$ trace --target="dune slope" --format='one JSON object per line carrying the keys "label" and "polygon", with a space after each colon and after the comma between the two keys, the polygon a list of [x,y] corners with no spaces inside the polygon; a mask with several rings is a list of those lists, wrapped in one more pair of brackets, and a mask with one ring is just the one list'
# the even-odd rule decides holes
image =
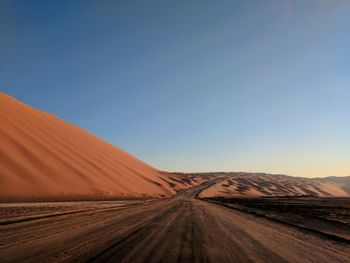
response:
{"label": "dune slope", "polygon": [[230,173],[220,179],[212,186],[206,189],[200,193],[200,197],[234,196],[250,196],[254,197],[265,196],[302,196],[333,197],[347,197],[349,195],[343,187],[330,181],[322,179],[310,179],[283,175],[279,175],[256,173]]}
{"label": "dune slope", "polygon": [[318,178],[314,180],[318,180],[322,182],[334,184],[340,187],[341,188],[350,196],[350,176],[344,176],[340,177],[334,176],[329,176],[331,177],[322,178]]}
{"label": "dune slope", "polygon": [[191,184],[169,176],[139,160],[122,150],[117,148],[82,129],[66,122],[55,116],[26,105],[3,93],[0,94],[0,201],[27,200],[94,199],[121,196],[133,196],[137,197],[148,196],[169,196],[175,193],[175,190],[181,189]]}

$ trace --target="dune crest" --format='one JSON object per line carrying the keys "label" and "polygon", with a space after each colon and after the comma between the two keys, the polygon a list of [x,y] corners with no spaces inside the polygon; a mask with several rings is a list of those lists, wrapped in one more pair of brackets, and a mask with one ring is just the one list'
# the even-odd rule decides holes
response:
{"label": "dune crest", "polygon": [[126,152],[100,139],[92,134],[57,117],[29,106],[1,92],[0,94],[0,201],[25,200],[45,200],[110,198],[120,196],[132,196],[136,197],[151,196],[157,197],[173,195],[176,190],[186,187],[186,183],[180,181],[173,181],[164,173],[139,160]]}
{"label": "dune crest", "polygon": [[327,178],[321,179],[312,179],[283,175],[279,175],[256,173],[228,173],[228,175],[223,177],[213,185],[200,193],[200,197],[232,196],[247,196],[251,197],[272,196],[306,196],[329,197],[348,197],[349,195],[346,190],[339,185],[327,180]]}
{"label": "dune crest", "polygon": [[291,196],[302,195],[325,196],[349,196],[349,177],[340,178],[336,177],[308,179],[279,175],[244,173],[168,173],[154,168],[122,150],[100,139],[92,134],[53,115],[39,110],[25,104],[1,92],[0,95],[0,202],[15,201],[32,201],[91,200],[138,197],[168,197],[174,195],[177,191],[197,185],[205,181],[215,179],[215,184],[200,193],[200,197],[225,196],[275,196],[286,195]]}

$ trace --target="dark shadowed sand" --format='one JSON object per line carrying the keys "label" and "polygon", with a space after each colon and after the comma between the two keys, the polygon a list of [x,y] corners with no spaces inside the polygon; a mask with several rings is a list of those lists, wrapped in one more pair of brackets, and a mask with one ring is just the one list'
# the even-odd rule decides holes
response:
{"label": "dark shadowed sand", "polygon": [[339,242],[290,226],[194,198],[199,192],[213,183],[208,182],[199,186],[182,191],[172,198],[168,199],[128,203],[102,202],[88,203],[84,205],[62,204],[59,209],[42,206],[42,204],[34,206],[27,205],[28,210],[25,214],[17,208],[19,214],[11,219],[30,217],[26,220],[10,222],[0,225],[0,262],[7,262],[349,262],[350,248],[349,243]]}

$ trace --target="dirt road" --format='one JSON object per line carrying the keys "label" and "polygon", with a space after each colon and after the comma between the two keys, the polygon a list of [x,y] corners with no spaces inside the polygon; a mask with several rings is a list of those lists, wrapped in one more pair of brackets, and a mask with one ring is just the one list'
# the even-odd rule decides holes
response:
{"label": "dirt road", "polygon": [[36,219],[22,222],[0,225],[0,262],[350,262],[350,245],[327,240],[291,227],[203,201],[194,198],[198,192],[207,187],[210,183],[204,184],[184,191],[170,199],[155,201],[123,208],[106,208],[95,211],[86,211]]}

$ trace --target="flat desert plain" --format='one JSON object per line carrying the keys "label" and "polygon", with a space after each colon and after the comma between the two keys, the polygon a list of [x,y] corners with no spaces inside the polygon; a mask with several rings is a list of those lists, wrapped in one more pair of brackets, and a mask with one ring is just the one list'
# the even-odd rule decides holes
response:
{"label": "flat desert plain", "polygon": [[[22,204],[5,204],[1,205],[0,242],[0,262],[349,262],[350,242],[346,234],[339,240],[314,230],[265,217],[246,211],[196,198],[199,192],[212,185],[212,180],[197,186],[181,191],[171,198],[140,201],[117,201],[73,202]],[[9,217],[6,213],[12,209],[16,215]],[[288,214],[290,218],[298,214],[292,211]]]}

